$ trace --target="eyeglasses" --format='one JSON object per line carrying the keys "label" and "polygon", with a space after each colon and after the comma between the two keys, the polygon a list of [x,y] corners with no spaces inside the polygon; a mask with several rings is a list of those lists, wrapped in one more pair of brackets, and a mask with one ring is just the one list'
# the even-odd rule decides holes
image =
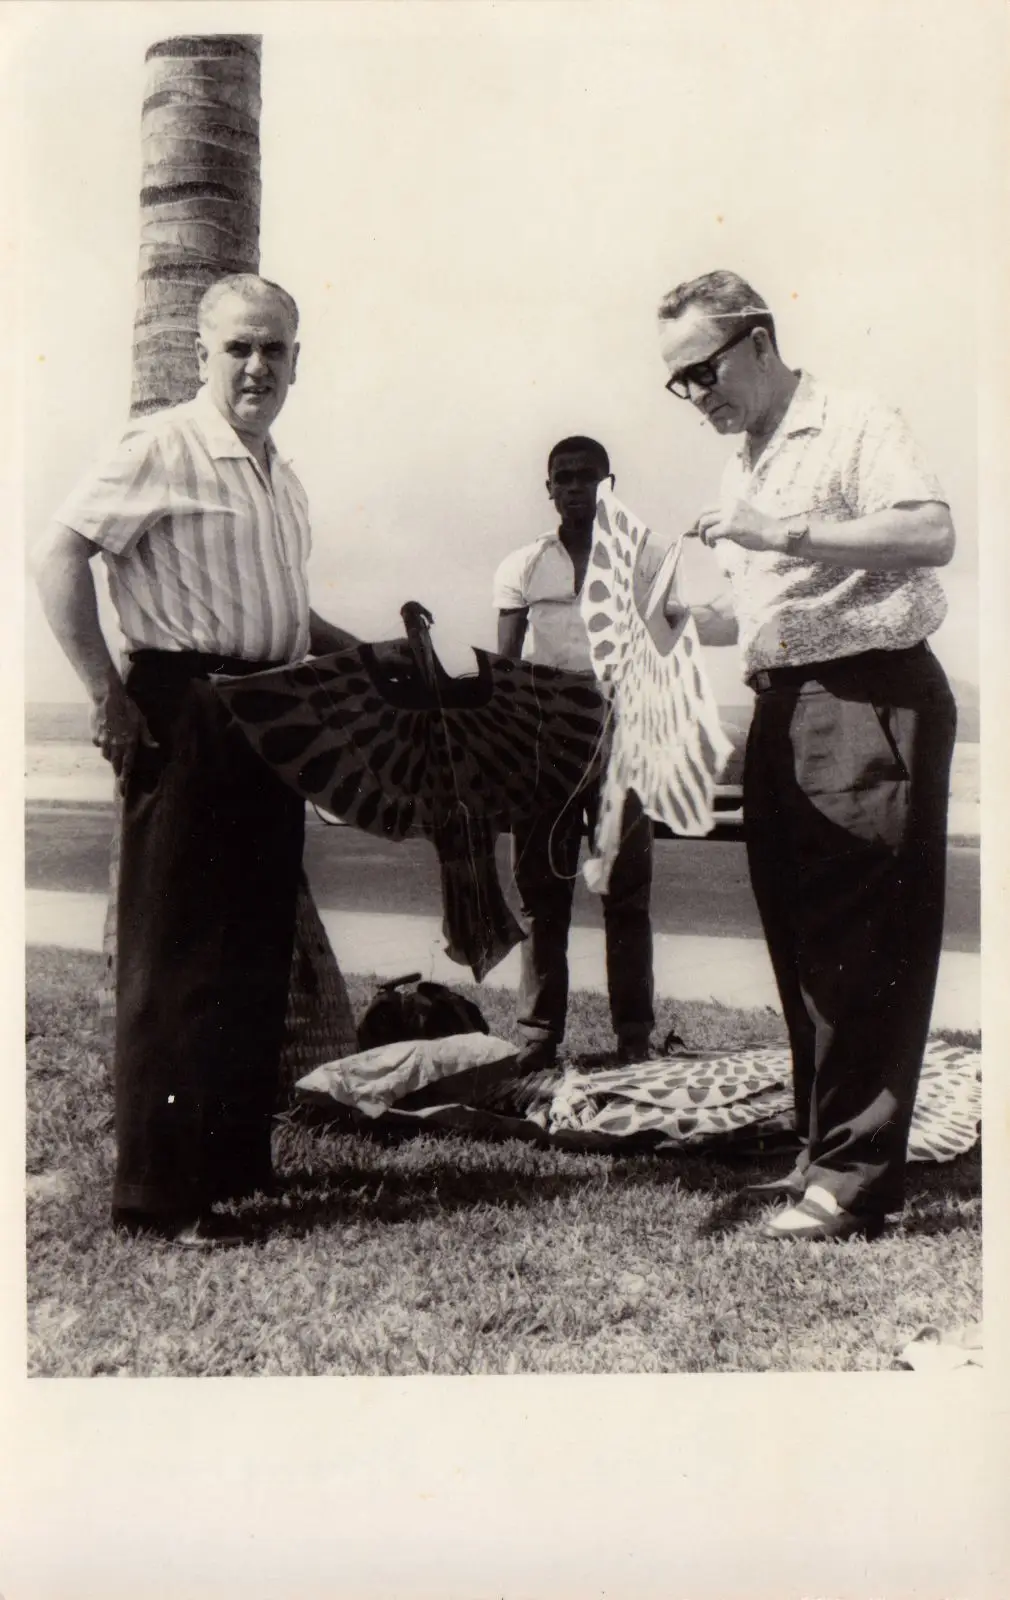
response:
{"label": "eyeglasses", "polygon": [[689,365],[673,375],[665,385],[666,390],[678,398],[686,400],[691,399],[690,384],[709,392],[717,384],[719,376],[716,363],[726,353],[753,333],[760,324],[752,324],[738,333],[702,361]]}

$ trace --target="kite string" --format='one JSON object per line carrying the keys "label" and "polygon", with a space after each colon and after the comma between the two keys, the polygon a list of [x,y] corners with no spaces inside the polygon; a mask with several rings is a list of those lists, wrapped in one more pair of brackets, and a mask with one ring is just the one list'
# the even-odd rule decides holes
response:
{"label": "kite string", "polygon": [[[549,830],[547,848],[548,866],[552,876],[561,881],[575,881],[578,876],[578,867],[574,873],[561,872],[557,867],[554,854],[555,844],[555,832],[560,826],[570,806],[574,805],[580,795],[589,788],[593,781],[592,774],[606,747],[610,725],[613,717],[613,708],[609,699],[604,698],[604,719],[589,756],[577,783],[558,812],[553,816]],[[535,671],[531,676],[534,697],[539,708],[540,703],[537,694]],[[536,745],[537,755],[537,772],[539,775],[539,738]],[[519,855],[516,864],[523,858]]]}

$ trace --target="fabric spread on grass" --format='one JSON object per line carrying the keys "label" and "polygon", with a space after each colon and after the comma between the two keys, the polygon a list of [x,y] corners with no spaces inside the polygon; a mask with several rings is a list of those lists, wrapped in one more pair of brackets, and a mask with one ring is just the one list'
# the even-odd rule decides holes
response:
{"label": "fabric spread on grass", "polygon": [[[338,1102],[373,1118],[384,1116],[402,1126],[419,1117],[428,1125],[530,1138],[571,1148],[618,1151],[645,1143],[655,1150],[768,1148],[794,1140],[790,1051],[781,1047],[758,1047],[701,1057],[671,1057],[629,1066],[585,1072],[571,1069],[546,1077],[530,1105],[519,1080],[511,1106],[505,1097],[514,1047],[476,1034],[403,1046],[388,1046],[318,1068],[296,1085],[301,1096],[318,1104]],[[927,1046],[909,1141],[910,1161],[949,1162],[978,1143],[981,1123],[981,1051],[931,1040]],[[466,1057],[481,1044],[491,1048],[483,1071],[467,1077],[465,1068],[479,1065]],[[398,1092],[399,1072],[412,1087]]]}

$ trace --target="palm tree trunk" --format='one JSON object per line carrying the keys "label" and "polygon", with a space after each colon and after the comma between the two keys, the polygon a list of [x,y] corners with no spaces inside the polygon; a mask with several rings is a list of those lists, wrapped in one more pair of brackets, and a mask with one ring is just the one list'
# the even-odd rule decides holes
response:
{"label": "palm tree trunk", "polygon": [[141,122],[142,162],[140,267],[134,334],[132,416],[191,399],[199,387],[195,344],[197,305],[207,286],[227,272],[258,272],[260,201],[260,38],[250,35],[173,38],[153,45],[146,54],[147,72]]}
{"label": "palm tree trunk", "polygon": [[[198,303],[209,284],[229,272],[258,272],[260,200],[260,37],[251,35],[177,37],[154,44],[146,53],[147,70],[141,124],[142,155],[141,232],[138,296],[134,327],[131,415],[145,414],[191,399],[199,385],[195,345]],[[302,1070],[356,1048],[353,1021],[345,985],[303,874],[298,906],[282,1073],[287,1084]],[[108,1049],[114,1040],[120,804],[117,791],[109,896],[103,944],[105,963],[98,994],[100,1024]]]}

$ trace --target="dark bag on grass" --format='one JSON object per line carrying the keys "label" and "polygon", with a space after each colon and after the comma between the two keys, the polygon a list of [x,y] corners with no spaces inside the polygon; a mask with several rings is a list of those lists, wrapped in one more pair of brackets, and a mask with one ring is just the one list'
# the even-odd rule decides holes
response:
{"label": "dark bag on grass", "polygon": [[[475,1004],[446,986],[436,982],[422,981],[418,972],[379,984],[378,992],[361,1017],[356,1031],[360,1051],[405,1040],[442,1038],[457,1034],[475,1032],[489,1034],[489,1027],[479,1008]],[[408,992],[401,992],[407,984],[416,986]]]}

